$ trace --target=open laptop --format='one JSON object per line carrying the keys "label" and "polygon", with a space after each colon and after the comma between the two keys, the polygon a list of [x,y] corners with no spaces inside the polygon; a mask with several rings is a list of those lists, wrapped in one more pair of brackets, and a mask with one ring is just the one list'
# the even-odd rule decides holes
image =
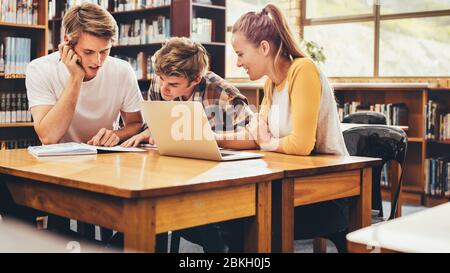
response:
{"label": "open laptop", "polygon": [[141,108],[153,138],[160,154],[163,155],[194,158],[218,161],[225,161],[256,158],[262,157],[262,154],[224,150],[219,149],[212,130],[209,123],[202,105],[200,102],[161,101],[146,101],[141,103]]}

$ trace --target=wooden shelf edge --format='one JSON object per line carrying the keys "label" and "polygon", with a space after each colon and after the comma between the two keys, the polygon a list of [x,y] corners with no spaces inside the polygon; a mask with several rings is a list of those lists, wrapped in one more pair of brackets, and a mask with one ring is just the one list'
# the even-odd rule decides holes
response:
{"label": "wooden shelf edge", "polygon": [[206,4],[194,2],[193,1],[192,6],[195,7],[208,8],[212,9],[221,10],[226,10],[226,8],[227,7],[218,5],[210,4]]}
{"label": "wooden shelf edge", "polygon": [[200,41],[198,42],[205,46],[226,46],[226,43],[224,42],[202,42]]}
{"label": "wooden shelf edge", "polygon": [[[402,190],[403,192],[418,193],[422,194],[424,193],[424,189],[423,191],[422,187],[414,185],[404,185],[402,186]],[[384,190],[391,190],[391,187],[389,186],[383,186],[382,184],[381,188]]]}
{"label": "wooden shelf edge", "polygon": [[[419,206],[423,205],[423,193],[419,192],[410,192],[403,189],[401,196],[401,202],[404,204]],[[382,196],[382,200],[389,201],[391,200],[391,190],[387,188],[382,188],[381,191]]]}
{"label": "wooden shelf edge", "polygon": [[450,201],[449,197],[441,196],[435,196],[425,195],[424,198],[424,206],[427,207],[433,207],[441,204],[446,203]]}
{"label": "wooden shelf edge", "polygon": [[408,142],[417,142],[421,143],[424,142],[424,139],[419,137],[408,137]]}
{"label": "wooden shelf edge", "polygon": [[45,30],[46,28],[46,26],[44,25],[34,25],[24,24],[20,24],[5,22],[0,22],[0,27],[4,26],[5,27],[21,28],[30,29],[34,29]]}
{"label": "wooden shelf edge", "polygon": [[428,144],[429,143],[444,144],[450,144],[450,140],[428,140],[430,139],[426,140]]}
{"label": "wooden shelf edge", "polygon": [[0,123],[0,128],[6,128],[23,127],[32,127],[35,125],[31,122],[18,122],[14,123]]}
{"label": "wooden shelf edge", "polygon": [[11,79],[24,79],[27,77],[24,75],[12,75],[12,76],[10,75],[6,76],[5,73],[0,73],[0,78]]}
{"label": "wooden shelf edge", "polygon": [[138,13],[152,11],[157,11],[166,9],[170,9],[171,6],[169,5],[163,5],[165,6],[154,7],[144,8],[132,10],[122,11],[110,11],[110,14],[114,15],[118,15],[134,13]]}
{"label": "wooden shelf edge", "polygon": [[159,42],[157,42],[145,44],[126,45],[120,45],[112,46],[111,49],[123,49],[135,47],[152,47],[163,46],[161,45],[165,42],[163,41]]}

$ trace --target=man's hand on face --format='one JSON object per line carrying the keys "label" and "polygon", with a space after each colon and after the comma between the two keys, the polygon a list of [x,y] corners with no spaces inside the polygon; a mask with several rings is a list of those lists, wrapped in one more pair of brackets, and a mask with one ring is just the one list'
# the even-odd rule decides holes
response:
{"label": "man's hand on face", "polygon": [[62,42],[58,47],[60,54],[60,61],[65,64],[65,65],[69,71],[70,75],[75,79],[82,80],[84,79],[86,73],[82,66],[81,65],[81,58],[76,54],[74,49],[73,46],[71,46],[69,41],[65,41],[67,42]]}

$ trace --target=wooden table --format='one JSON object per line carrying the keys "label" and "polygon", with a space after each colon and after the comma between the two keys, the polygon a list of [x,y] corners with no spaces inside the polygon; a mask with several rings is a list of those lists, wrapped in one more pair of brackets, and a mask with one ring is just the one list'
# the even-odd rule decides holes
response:
{"label": "wooden table", "polygon": [[[86,156],[36,159],[28,154],[26,150],[2,150],[0,154],[0,167],[1,181],[6,183],[16,203],[54,214],[94,224],[124,232],[126,251],[155,251],[155,234],[211,223],[247,217],[252,217],[246,241],[246,251],[271,252],[271,240],[275,240],[273,251],[293,252],[293,207],[357,195],[357,201],[352,207],[351,230],[370,225],[371,197],[371,167],[379,164],[380,160],[372,158],[331,156],[327,155],[303,156],[293,156],[276,153],[257,151],[266,155],[261,159],[246,160],[231,162],[217,162],[161,156],[154,150],[144,153],[121,153]],[[271,238],[272,223],[278,232]]]}
{"label": "wooden table", "polygon": [[349,252],[370,252],[377,253],[384,252],[431,253],[435,252],[450,253],[450,219],[448,216],[450,213],[450,202],[442,205],[431,208],[406,216],[385,222],[384,222],[347,234],[348,246]]}
{"label": "wooden table", "polygon": [[272,170],[284,170],[284,179],[272,182],[272,213],[273,217],[272,226],[273,230],[272,244],[274,252],[293,252],[294,234],[294,208],[299,206],[348,197],[356,197],[350,208],[350,230],[354,230],[371,225],[371,211],[372,167],[380,164],[381,160],[376,158],[358,157],[348,157],[329,155],[299,156],[293,156],[270,152],[261,152],[265,155],[263,159]]}
{"label": "wooden table", "polygon": [[209,161],[160,156],[155,150],[145,153],[124,153],[102,154],[92,156],[58,157],[38,159],[28,154],[27,150],[0,150],[0,182],[6,184],[16,203],[53,214],[124,232],[125,250],[153,252],[155,248],[155,235],[159,233],[244,217],[252,217],[246,245],[248,252],[271,252],[271,201],[271,181],[283,178],[283,172],[270,169],[264,161],[260,159],[220,163]]}

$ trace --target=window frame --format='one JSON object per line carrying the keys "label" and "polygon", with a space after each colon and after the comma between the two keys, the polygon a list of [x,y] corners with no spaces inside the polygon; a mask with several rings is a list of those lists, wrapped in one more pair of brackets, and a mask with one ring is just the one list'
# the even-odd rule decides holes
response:
{"label": "window frame", "polygon": [[[349,15],[345,16],[338,16],[314,18],[307,18],[306,11],[308,0],[298,0],[300,3],[300,8],[301,12],[300,17],[300,34],[303,39],[304,35],[304,26],[311,26],[337,24],[361,22],[374,22],[374,51],[373,56],[374,60],[373,77],[380,77],[379,72],[380,56],[380,35],[381,21],[405,19],[427,18],[445,16],[450,16],[450,9],[442,10],[424,11],[404,13],[381,14],[381,8],[379,4],[377,4],[377,0],[373,0],[373,5],[372,14]],[[420,76],[412,76],[398,75],[396,76],[381,76],[381,77],[392,78],[405,77],[412,78],[410,77],[424,78],[445,78],[450,76],[450,75]],[[367,76],[356,76],[354,77],[336,77],[339,78],[367,78]]]}

